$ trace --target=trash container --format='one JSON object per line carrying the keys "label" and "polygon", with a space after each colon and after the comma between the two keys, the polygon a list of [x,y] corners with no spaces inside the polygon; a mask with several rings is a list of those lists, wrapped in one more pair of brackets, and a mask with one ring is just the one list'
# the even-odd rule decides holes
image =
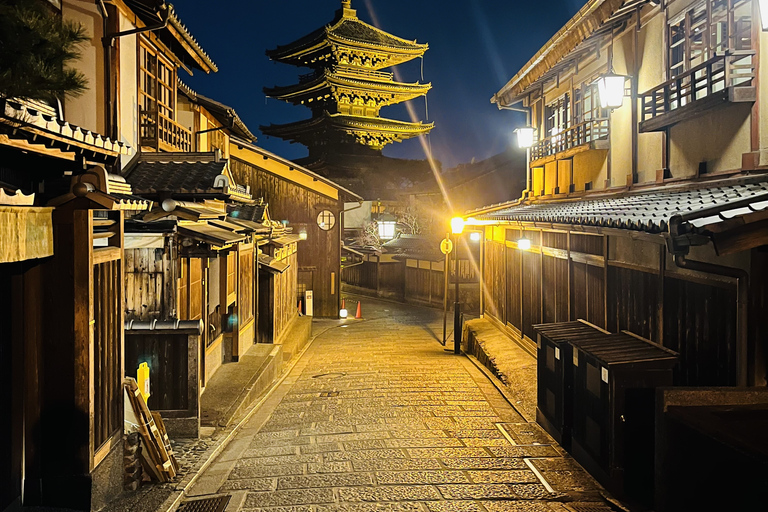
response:
{"label": "trash container", "polygon": [[566,451],[570,447],[573,410],[572,375],[572,355],[570,341],[604,339],[609,333],[583,320],[576,321],[534,325],[534,329],[537,333],[537,401],[536,420]]}
{"label": "trash container", "polygon": [[585,339],[569,341],[572,347],[573,422],[571,433],[572,443],[571,452],[575,459],[607,488],[619,497],[628,496],[645,503],[652,503],[654,475],[654,442],[655,388],[672,385],[673,369],[677,362],[678,354],[628,332],[624,332],[594,340]]}

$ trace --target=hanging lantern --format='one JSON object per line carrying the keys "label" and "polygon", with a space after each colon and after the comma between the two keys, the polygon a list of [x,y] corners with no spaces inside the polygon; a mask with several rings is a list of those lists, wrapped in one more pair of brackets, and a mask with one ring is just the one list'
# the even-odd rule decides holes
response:
{"label": "hanging lantern", "polygon": [[607,73],[599,77],[597,81],[599,98],[601,107],[605,109],[611,109],[621,107],[623,103],[626,77],[622,75],[618,75],[613,73]]}
{"label": "hanging lantern", "polygon": [[532,147],[534,143],[535,131],[533,127],[528,126],[516,129],[514,132],[517,135],[518,145],[520,148],[525,149]]}

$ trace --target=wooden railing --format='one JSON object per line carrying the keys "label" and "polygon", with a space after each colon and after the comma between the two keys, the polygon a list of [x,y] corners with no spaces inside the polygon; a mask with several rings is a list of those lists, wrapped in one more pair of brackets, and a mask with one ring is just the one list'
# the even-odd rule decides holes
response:
{"label": "wooden railing", "polygon": [[536,160],[562,152],[580,146],[599,140],[607,140],[609,132],[607,118],[602,118],[581,123],[573,126],[561,132],[542,139],[532,146],[531,151],[531,160]]}
{"label": "wooden railing", "polygon": [[140,142],[142,146],[166,151],[189,152],[193,151],[192,136],[192,132],[161,113],[157,111],[140,110]]}
{"label": "wooden railing", "polygon": [[724,90],[729,87],[751,86],[755,75],[755,51],[730,51],[718,54],[688,71],[640,95],[642,108],[642,122],[670,112]]}

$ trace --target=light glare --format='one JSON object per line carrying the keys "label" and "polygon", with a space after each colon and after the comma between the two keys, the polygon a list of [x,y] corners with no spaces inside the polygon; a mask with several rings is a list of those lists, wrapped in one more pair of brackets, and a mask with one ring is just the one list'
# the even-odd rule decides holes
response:
{"label": "light glare", "polygon": [[602,108],[617,108],[622,106],[624,97],[624,89],[625,77],[621,75],[609,74],[601,76],[598,80],[598,91],[600,103]]}
{"label": "light glare", "polygon": [[527,126],[527,127],[518,128],[515,131],[518,141],[518,146],[523,149],[529,148],[533,146],[534,142],[535,129],[532,127]]}
{"label": "light glare", "polygon": [[530,250],[531,246],[531,240],[526,238],[521,238],[517,241],[517,245],[520,250]]}

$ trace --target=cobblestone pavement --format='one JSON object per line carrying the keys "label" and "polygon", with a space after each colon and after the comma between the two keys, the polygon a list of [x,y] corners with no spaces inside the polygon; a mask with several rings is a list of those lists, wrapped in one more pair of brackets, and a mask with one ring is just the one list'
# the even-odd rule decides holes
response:
{"label": "cobblestone pavement", "polygon": [[536,425],[527,423],[467,357],[453,355],[438,344],[442,328],[440,311],[367,301],[368,320],[349,320],[321,334],[283,383],[196,484],[188,495],[201,497],[221,493],[234,495],[229,510],[256,512],[446,512],[566,511],[579,512],[611,510],[590,478]]}

